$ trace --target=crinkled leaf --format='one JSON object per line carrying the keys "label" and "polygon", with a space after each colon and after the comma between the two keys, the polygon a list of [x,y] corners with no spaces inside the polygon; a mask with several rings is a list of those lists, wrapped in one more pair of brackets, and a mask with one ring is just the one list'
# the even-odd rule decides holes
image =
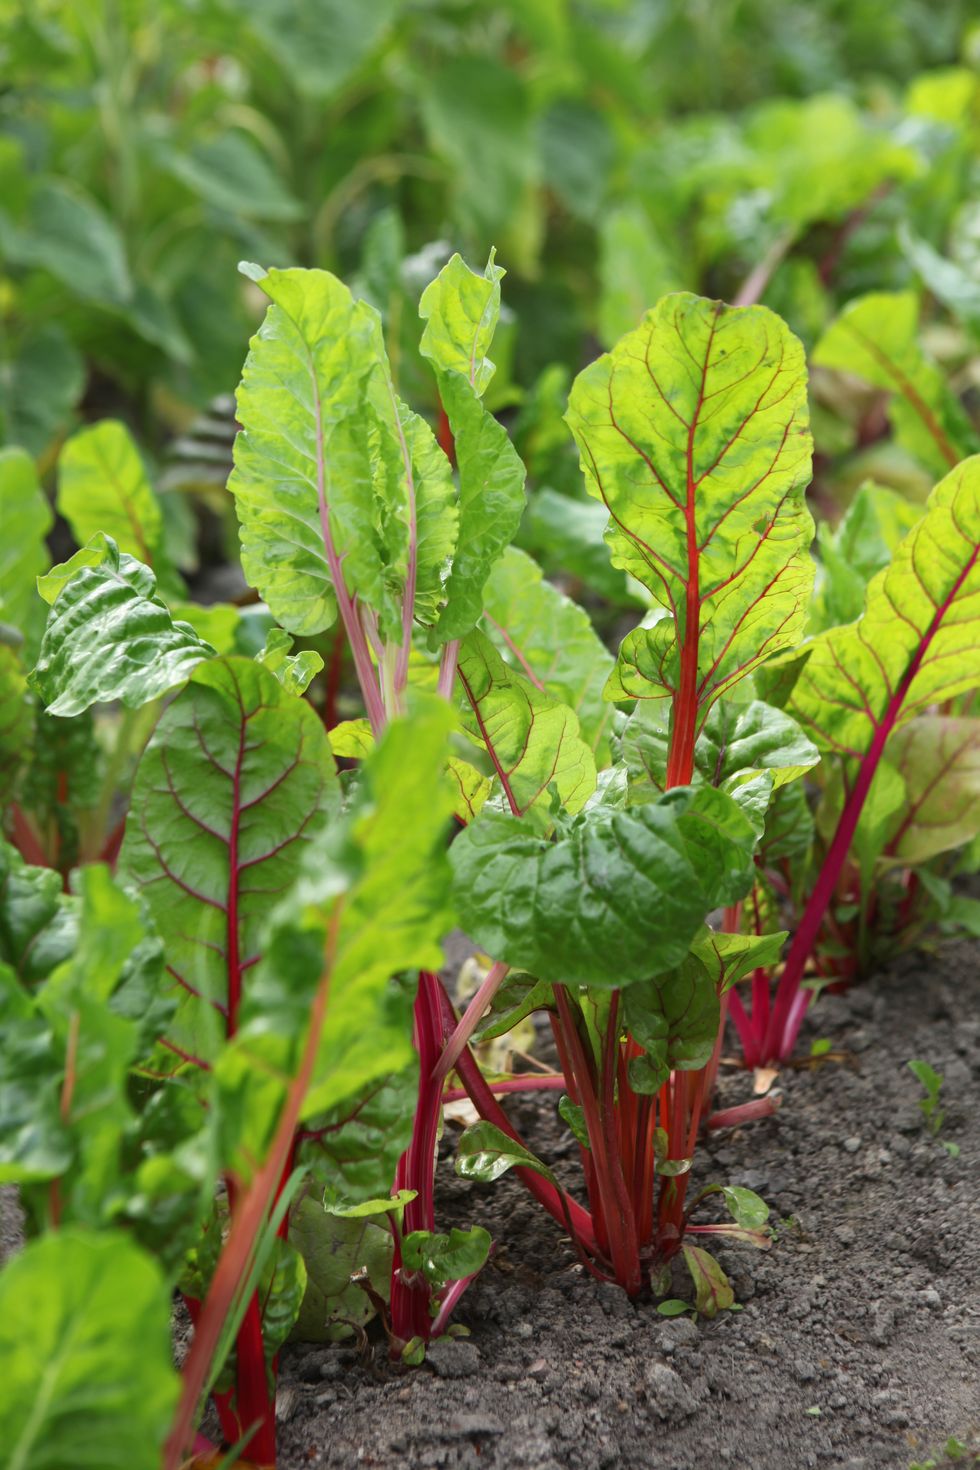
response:
{"label": "crinkled leaf", "polygon": [[235,442],[235,468],[229,482],[240,524],[243,569],[250,583],[258,588],[276,618],[293,634],[313,634],[331,625],[336,607],[324,536],[334,477],[346,468],[331,457],[328,444],[335,428],[362,402],[365,378],[375,366],[375,325],[368,308],[355,302],[346,287],[328,272],[295,270],[261,273],[255,268],[261,286],[273,303],[250,346],[237,399],[241,430]]}
{"label": "crinkled leaf", "polygon": [[121,552],[152,567],[160,547],[163,525],[161,507],[152,489],[138,448],[126,425],[116,420],[106,420],[78,431],[63,447],[58,464],[57,508],[69,523],[77,543],[82,547],[100,532],[113,539]]}
{"label": "crinkled leaf", "polygon": [[444,769],[453,715],[445,701],[424,700],[410,718],[393,720],[362,767],[345,816],[317,834],[307,852],[300,877],[275,913],[263,955],[245,989],[239,1033],[218,1061],[219,1082],[237,1121],[242,1150],[236,1160],[246,1175],[266,1139],[282,1098],[282,1079],[293,1068],[308,1025],[311,1005],[325,976],[329,976],[328,1009],[312,1085],[302,1106],[304,1120],[362,1094],[374,1079],[403,1068],[411,1062],[410,992],[390,979],[404,970],[438,969],[442,962],[441,938],[452,926],[446,834],[453,804]]}
{"label": "crinkled leaf", "polygon": [[459,676],[473,711],[477,736],[488,750],[502,788],[512,806],[523,815],[538,801],[547,801],[549,788],[553,786],[566,810],[578,812],[595,789],[596,774],[593,752],[580,736],[578,716],[566,705],[506,663],[486,635],[475,629],[460,645]]}
{"label": "crinkled leaf", "polygon": [[600,808],[572,819],[552,843],[541,838],[516,817],[486,813],[456,839],[451,851],[457,908],[465,931],[490,955],[548,981],[619,987],[668,970],[681,962],[709,910],[738,900],[752,884],[755,829],[733,800],[717,790],[685,787],[673,790],[655,802],[628,811]]}
{"label": "crinkled leaf", "polygon": [[328,272],[307,270],[246,270],[273,302],[249,350],[238,395],[238,415],[242,428],[235,445],[235,468],[230,480],[241,528],[243,568],[279,621],[292,633],[309,635],[331,624],[336,612],[335,578],[379,617],[384,637],[401,637],[401,604],[414,582],[414,611],[425,622],[435,618],[455,539],[454,494],[449,466],[428,425],[396,398],[388,365],[379,314]]}
{"label": "crinkled leaf", "polygon": [[609,697],[671,698],[697,710],[697,729],[714,699],[771,654],[799,640],[813,573],[807,550],[813,525],[804,501],[811,452],[803,348],[778,317],[763,307],[732,308],[683,293],[663,299],[638,328],[577,377],[569,401],[568,422],[579,446],[587,487],[611,512],[607,537],[614,562],[646,585],[667,616],[627,637],[608,688]]}
{"label": "crinkled leaf", "polygon": [[293,638],[282,629],[275,628],[269,631],[264,649],[256,656],[256,660],[273,673],[288,693],[298,696],[304,694],[312,680],[324,667],[323,657],[314,650],[305,650],[290,656]]}
{"label": "crinkled leaf", "polygon": [[179,1379],[171,1357],[171,1290],[154,1260],[121,1232],[91,1233],[69,1227],[32,1242],[6,1266],[0,1278],[0,1350],[4,1363],[5,1389],[0,1401],[0,1436],[12,1470],[57,1470],[64,1465],[97,1467],[101,1470],[158,1470],[161,1450],[178,1397]]}
{"label": "crinkled leaf", "polygon": [[484,627],[503,658],[572,709],[578,717],[583,737],[595,750],[607,750],[607,734],[615,711],[602,693],[615,662],[598,637],[585,610],[544,579],[541,570],[527,554],[515,547],[509,547],[494,567],[484,593]]}
{"label": "crinkled leaf", "polygon": [[800,874],[802,866],[801,861],[809,851],[814,835],[814,820],[803,784],[794,783],[775,791],[766,813],[765,825],[758,851],[758,861],[763,868],[772,866],[784,859],[789,860]]}
{"label": "crinkled leaf", "polygon": [[460,1177],[484,1183],[493,1182],[514,1167],[527,1168],[554,1183],[553,1172],[526,1148],[494,1125],[482,1120],[464,1131],[459,1140],[455,1164],[456,1172]]}
{"label": "crinkled leaf", "polygon": [[[757,699],[743,705],[721,700],[710,710],[694,750],[694,780],[722,788],[732,793],[760,773],[771,773],[774,791],[799,777],[819,762],[819,752],[797,723],[782,711]],[[642,702],[637,705],[622,735],[622,748],[634,786],[654,791],[665,789],[669,735],[663,706]]]}
{"label": "crinkled leaf", "polygon": [[189,624],[174,621],[156,591],[156,580],[149,568],[119,550],[112,539],[99,534],[67,564],[50,574],[53,604],[36,665],[28,680],[54,716],[76,715],[95,703],[118,700],[129,708],[138,708],[184,680],[201,661],[210,658],[215,651],[198,637]]}
{"label": "crinkled leaf", "polygon": [[266,1363],[270,1364],[296,1325],[307,1288],[308,1274],[303,1255],[289,1240],[277,1239],[259,1281],[258,1293],[262,1308],[262,1337]]}
{"label": "crinkled leaf", "polygon": [[0,839],[0,961],[10,966],[16,976],[28,986],[46,978],[56,966],[71,955],[77,942],[78,926],[78,902],[74,897],[63,894],[61,875],[55,870],[27,865],[15,848]]}
{"label": "crinkled leaf", "polygon": [[84,814],[97,806],[102,786],[104,763],[91,709],[67,718],[49,715],[35,706],[33,746],[30,750],[30,763],[22,777],[21,800],[41,831],[52,834],[59,867],[64,871],[75,865],[79,854],[79,827]]}
{"label": "crinkled leaf", "polygon": [[418,311],[426,323],[419,350],[432,364],[454,438],[459,477],[459,528],[452,568],[446,586],[447,605],[440,618],[436,635],[441,642],[462,636],[476,624],[482,610],[484,588],[493,566],[517,531],[523,511],[525,470],[505,430],[479,402],[495,368],[487,356],[499,315],[501,268],[495,265],[492,252],[483,276],[470,270],[460,256],[455,254],[423,294]]}
{"label": "crinkled leaf", "polygon": [[822,748],[861,757],[877,742],[880,746],[890,731],[928,709],[978,686],[980,674],[980,456],[974,456],[945,477],[931,493],[926,513],[902,542],[889,565],[869,584],[864,614],[856,623],[819,634],[809,645],[809,655],[796,680],[787,708]]}
{"label": "crinkled leaf", "polygon": [[936,474],[942,474],[979,448],[978,439],[962,407],[946,383],[945,375],[920,347],[918,337],[918,298],[915,292],[873,292],[849,303],[816,345],[812,358],[814,364],[854,375],[890,394],[889,411],[899,443]]}
{"label": "crinkled leaf", "polygon": [[461,1280],[477,1273],[484,1265],[489,1254],[491,1239],[489,1232],[478,1225],[466,1230],[453,1227],[448,1235],[427,1231],[414,1231],[404,1236],[401,1249],[403,1268],[409,1271],[420,1271],[430,1285],[438,1290],[450,1282]]}
{"label": "crinkled leaf", "polygon": [[644,1055],[633,1059],[629,1068],[631,1086],[639,1093],[657,1092],[673,1070],[693,1070],[704,1066],[710,1059],[718,1032],[720,1013],[718,992],[711,976],[695,955],[691,955],[672,973],[628,986],[624,997],[625,1020],[631,1034],[644,1049]]}
{"label": "crinkled leaf", "polygon": [[184,692],[166,709],[140,762],[120,862],[121,871],[143,891],[167,950],[167,974],[180,1005],[169,1039],[182,1052],[213,1061],[229,1028],[235,1024],[242,993],[261,954],[261,934],[279,896],[287,890],[300,870],[303,852],[340,800],[335,770],[321,722],[310,705],[287,692],[271,672],[241,657],[199,666]]}

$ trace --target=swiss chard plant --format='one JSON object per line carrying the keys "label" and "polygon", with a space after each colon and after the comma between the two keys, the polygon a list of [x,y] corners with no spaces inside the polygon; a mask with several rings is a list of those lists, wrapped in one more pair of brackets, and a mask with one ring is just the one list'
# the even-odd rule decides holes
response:
{"label": "swiss chard plant", "polygon": [[[231,489],[254,607],[195,605],[168,553],[162,510],[128,433],[109,422],[70,439],[59,467],[58,504],[81,549],[53,569],[43,541],[51,516],[28,459],[0,459],[0,496],[18,513],[2,603],[0,771],[7,806],[0,958],[13,1026],[3,1177],[22,1186],[37,1250],[57,1256],[68,1230],[115,1232],[158,1293],[177,1287],[196,1330],[166,1463],[178,1465],[204,1392],[212,1394],[226,1444],[273,1464],[275,1361],[289,1333],[331,1338],[381,1315],[393,1356],[414,1363],[441,1333],[493,1247],[487,1231],[437,1228],[434,1173],[446,1093],[465,1093],[480,1118],[460,1138],[458,1172],[488,1182],[511,1168],[567,1234],[585,1268],[631,1293],[668,1292],[674,1259],[684,1258],[700,1310],[710,1315],[734,1301],[705,1237],[767,1245],[766,1206],[746,1189],[689,1185],[699,1131],[771,1112],[768,1097],[715,1115],[714,1084],[730,1015],[752,1063],[789,1054],[815,980],[830,979],[827,931],[854,921],[859,946],[888,922],[895,892],[914,929],[917,884],[934,896],[952,876],[933,861],[970,843],[974,828],[978,460],[955,464],[921,513],[869,486],[836,532],[822,531],[816,589],[806,493],[812,450],[803,346],[771,310],[670,294],[573,383],[566,417],[608,552],[606,570],[646,612],[613,657],[584,613],[514,544],[524,509],[525,465],[488,404],[502,272],[492,256],[482,273],[453,256],[422,295],[418,373],[431,369],[437,426],[402,401],[403,358],[390,354],[380,313],[327,271],[245,269],[270,302],[244,365]],[[533,1085],[562,1092],[559,1112],[580,1147],[586,1204],[569,1192],[513,1128],[500,1095]],[[559,1070],[539,1079],[486,1076],[477,1048],[535,1014],[551,1029]],[[439,972],[442,939],[457,922],[489,961],[460,1015]],[[339,630],[348,651],[364,716],[339,721],[317,687]],[[907,355],[902,371],[929,412],[956,429],[956,415]],[[66,1268],[86,1279],[84,1239]],[[32,723],[42,758],[23,760]],[[99,1107],[75,1108],[91,1080]]]}

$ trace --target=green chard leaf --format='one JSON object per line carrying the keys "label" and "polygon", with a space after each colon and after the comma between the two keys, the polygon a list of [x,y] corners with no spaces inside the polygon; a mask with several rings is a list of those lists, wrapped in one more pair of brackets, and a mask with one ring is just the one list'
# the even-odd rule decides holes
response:
{"label": "green chard leaf", "polygon": [[0,643],[0,806],[1,808],[14,788],[21,767],[31,748],[34,723],[34,709],[27,697],[27,683],[17,655],[12,648]]}
{"label": "green chard leaf", "polygon": [[976,452],[980,444],[962,407],[948,387],[941,369],[925,355],[918,342],[918,298],[915,292],[874,292],[850,303],[818,342],[812,357],[813,364],[851,374],[891,394],[889,410],[898,442],[935,474],[944,473],[965,456]]}
{"label": "green chard leaf", "polygon": [[752,884],[756,829],[730,796],[712,789],[683,787],[628,812],[599,806],[569,820],[552,843],[543,839],[517,817],[485,812],[455,840],[451,852],[457,910],[465,931],[488,953],[543,980],[603,986],[624,986],[680,965],[709,910],[742,897]]}
{"label": "green chard leaf", "polygon": [[606,693],[609,698],[671,698],[674,708],[669,785],[689,780],[694,741],[714,700],[769,656],[797,642],[802,632],[813,572],[807,551],[813,524],[804,501],[811,452],[803,348],[780,319],[764,307],[734,308],[682,293],[664,298],[613,350],[579,374],[571,391],[567,420],[578,444],[588,491],[606,505],[611,519],[606,534],[614,562],[647,586],[663,615],[626,637]]}
{"label": "green chard leaf", "polygon": [[98,702],[119,701],[128,708],[138,708],[185,680],[196,666],[213,655],[214,650],[197,636],[189,624],[175,621],[157,593],[156,580],[149,568],[119,550],[112,538],[98,534],[70,560],[39,580],[39,590],[52,607],[36,665],[28,681],[44,702],[50,715],[67,716],[78,714]]}
{"label": "green chard leaf", "polygon": [[77,943],[77,899],[63,892],[61,875],[54,869],[27,865],[16,849],[0,838],[0,962],[10,967],[16,977],[26,985],[32,985],[43,979],[72,954]]}
{"label": "green chard leaf", "polygon": [[[713,706],[695,745],[693,784],[708,784],[733,792],[761,774],[770,774],[774,791],[797,779],[820,761],[819,751],[797,722],[781,710],[756,699],[743,706],[723,699]],[[636,796],[665,789],[669,744],[669,733],[663,707],[655,703],[639,702],[622,734],[622,750]]]}
{"label": "green chard leaf", "polygon": [[354,1105],[344,1103],[310,1120],[301,1137],[297,1158],[309,1166],[317,1187],[353,1202],[387,1194],[400,1156],[410,1142],[418,1082],[417,1063],[398,1072],[377,1077]]}
{"label": "green chard leaf", "polygon": [[614,714],[613,706],[603,698],[603,689],[615,662],[597,635],[585,610],[547,581],[533,559],[516,547],[508,547],[492,572],[484,593],[483,624],[504,660],[523,671],[531,681],[568,705],[577,714],[583,738],[597,751],[608,750],[608,729]]}
{"label": "green chard leaf", "polygon": [[858,622],[821,633],[808,645],[809,655],[799,674],[786,707],[822,749],[857,758],[883,749],[890,733],[930,707],[980,686],[980,456],[973,456],[947,475],[931,493],[925,514],[899,546],[890,565],[876,575],[868,587],[865,610]]}
{"label": "green chard leaf", "polygon": [[644,1049],[644,1054],[631,1060],[629,1070],[631,1086],[640,1093],[655,1093],[667,1080],[672,1070],[695,1070],[706,1065],[711,1056],[718,1033],[720,1010],[718,992],[705,967],[692,954],[674,972],[630,986],[625,993],[625,1021],[631,1034]]}
{"label": "green chard leaf", "polygon": [[465,1179],[486,1183],[494,1182],[513,1167],[529,1169],[555,1184],[553,1172],[524,1146],[491,1123],[482,1120],[467,1128],[460,1137],[455,1164],[457,1174]]}
{"label": "green chard leaf", "polygon": [[33,461],[21,448],[0,449],[0,524],[4,528],[0,544],[0,621],[25,636],[31,654],[36,650],[44,620],[44,608],[37,595],[36,580],[51,564],[44,540],[53,523],[51,509],[41,487]]}
{"label": "green chard leaf", "polygon": [[273,303],[251,344],[238,394],[238,417],[242,427],[235,444],[235,468],[229,482],[240,522],[243,568],[280,623],[293,634],[311,635],[331,625],[339,606],[347,624],[353,596],[376,616],[383,639],[404,641],[406,613],[428,624],[436,620],[456,539],[456,508],[450,467],[427,424],[400,401],[394,391],[378,312],[326,271],[246,269]]}
{"label": "green chard leaf", "polygon": [[82,429],[67,441],[59,456],[57,507],[70,526],[78,544],[83,547],[100,532],[113,539],[120,551],[153,568],[159,551],[163,529],[163,517],[136,444],[126,425],[112,419]]}
{"label": "green chard leaf", "polygon": [[543,687],[506,663],[486,635],[475,629],[460,643],[459,676],[473,713],[472,733],[487,750],[511,809],[521,816],[539,802],[548,807],[549,789],[553,787],[566,811],[579,812],[595,789],[596,773],[594,753],[581,737],[578,715]]}
{"label": "green chard leaf", "polygon": [[319,1202],[307,1194],[290,1211],[290,1240],[301,1252],[307,1268],[307,1281],[295,1328],[295,1336],[304,1343],[343,1339],[373,1318],[376,1309],[370,1297],[351,1277],[363,1269],[376,1296],[385,1297],[389,1291],[393,1240],[387,1225],[376,1218],[340,1217],[326,1213]]}
{"label": "green chard leaf", "polygon": [[58,1466],[84,1464],[104,1470],[156,1470],[180,1387],[171,1347],[171,1289],[154,1260],[122,1232],[93,1233],[69,1227],[30,1243],[0,1273],[0,1348],[5,1366],[5,1388],[0,1403],[0,1436],[12,1470],[57,1470]]}
{"label": "green chard leaf", "polygon": [[346,814],[318,831],[307,850],[299,877],[273,915],[262,955],[244,990],[237,1034],[216,1063],[218,1079],[241,1144],[237,1163],[247,1178],[251,1159],[262,1155],[309,1024],[311,1005],[322,984],[329,982],[327,1015],[312,1081],[302,1107],[302,1119],[313,1118],[363,1094],[375,1079],[407,1067],[412,1060],[409,989],[391,981],[399,973],[441,967],[441,937],[453,927],[446,838],[453,798],[444,770],[453,715],[445,700],[424,699],[410,717],[392,720],[362,765]]}
{"label": "green chard leaf", "polygon": [[810,632],[815,632],[854,621],[861,615],[868,581],[889,563],[903,536],[909,532],[921,517],[924,509],[891,489],[866,480],[859,488],[839,525],[833,530],[823,521],[819,527],[820,570],[811,611]]}
{"label": "green chard leaf", "polygon": [[[881,769],[892,769],[901,782],[901,796],[892,821],[885,832],[882,856],[891,864],[917,865],[942,852],[950,851],[972,841],[980,830],[980,720],[938,715],[921,715],[893,733],[887,745],[887,761]],[[874,783],[868,801],[873,801]]]}
{"label": "green chard leaf", "polygon": [[255,662],[238,657],[199,666],[183,693],[166,709],[139,764],[119,869],[142,890],[167,950],[167,972],[180,1007],[167,1037],[173,1058],[185,1054],[210,1065],[235,1027],[243,995],[261,953],[261,934],[279,896],[289,888],[299,871],[304,850],[340,802],[336,771],[321,722],[310,705],[287,692],[273,674]]}
{"label": "green chard leaf", "polygon": [[483,1227],[475,1226],[467,1230],[453,1227],[448,1235],[423,1230],[410,1232],[402,1240],[402,1263],[404,1270],[421,1272],[432,1288],[440,1289],[450,1282],[461,1280],[474,1275],[481,1270],[488,1257],[491,1244],[491,1236]]}
{"label": "green chard leaf", "polygon": [[480,401],[495,369],[487,355],[499,317],[501,267],[495,265],[493,251],[482,276],[472,271],[456,253],[422,295],[418,312],[426,324],[419,351],[431,362],[454,439],[459,476],[459,529],[453,564],[446,586],[447,603],[437,625],[436,636],[442,642],[463,636],[475,625],[483,609],[484,588],[493,567],[515,535],[523,513],[525,469],[503,426],[486,410]]}

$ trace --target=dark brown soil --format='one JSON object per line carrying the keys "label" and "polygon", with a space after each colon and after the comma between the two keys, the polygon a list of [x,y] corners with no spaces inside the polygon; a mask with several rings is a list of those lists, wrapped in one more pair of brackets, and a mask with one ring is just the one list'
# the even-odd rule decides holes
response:
{"label": "dark brown soil", "polygon": [[[498,1256],[464,1298],[458,1316],[472,1337],[435,1346],[425,1367],[402,1374],[389,1369],[380,1341],[366,1366],[350,1349],[293,1347],[285,1354],[279,1403],[282,1470],[311,1466],[457,1470],[703,1470],[788,1470],[829,1465],[858,1470],[902,1470],[932,1452],[940,1463],[947,1436],[980,1444],[980,1146],[975,1128],[980,1078],[979,945],[962,943],[932,957],[910,957],[872,985],[820,1001],[802,1042],[825,1036],[853,1058],[781,1075],[784,1106],[774,1118],[710,1138],[696,1164],[697,1177],[750,1186],[768,1200],[779,1237],[768,1255],[744,1248],[721,1253],[743,1308],[711,1322],[671,1321],[584,1275],[555,1225],[510,1178],[490,1187],[463,1184],[451,1172],[452,1139],[446,1140],[438,1200],[441,1227],[482,1223],[498,1235]],[[515,1120],[571,1187],[578,1185],[573,1146],[540,1094],[514,1108]],[[926,1131],[917,1104],[921,1089],[904,1064],[922,1057],[945,1076],[943,1138],[960,1146],[957,1159]],[[731,1070],[722,1077],[722,1101],[729,1105],[750,1095],[750,1078]]]}

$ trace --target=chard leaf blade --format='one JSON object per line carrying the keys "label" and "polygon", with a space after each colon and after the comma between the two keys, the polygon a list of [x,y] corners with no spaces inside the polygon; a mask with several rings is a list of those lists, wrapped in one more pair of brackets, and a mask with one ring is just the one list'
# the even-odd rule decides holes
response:
{"label": "chard leaf blade", "polygon": [[122,872],[143,892],[167,950],[167,973],[178,1009],[168,1035],[172,1060],[186,1054],[210,1065],[228,1035],[234,1034],[249,973],[261,954],[261,934],[277,900],[299,872],[303,851],[340,801],[335,769],[323,728],[311,706],[287,692],[272,672],[250,660],[240,657],[203,664],[162,717],[139,765],[120,863]]}
{"label": "chard leaf blade", "polygon": [[[666,615],[627,637],[608,688],[609,697],[672,698],[686,756],[708,708],[729,687],[772,654],[795,643],[802,632],[813,571],[807,551],[813,524],[804,500],[811,455],[803,348],[778,317],[763,307],[735,308],[681,292],[664,298],[635,330],[576,378],[566,419],[578,444],[589,493],[605,503],[611,517],[606,534],[614,563],[642,581]],[[673,776],[669,784],[689,779],[689,769]]]}
{"label": "chard leaf blade", "polygon": [[482,276],[471,270],[457,253],[422,294],[419,311],[426,324],[419,350],[433,364],[442,403],[453,434],[459,477],[459,532],[453,562],[446,585],[446,605],[438,621],[435,636],[441,643],[461,637],[474,627],[483,609],[483,593],[491,570],[516,533],[524,508],[525,469],[504,427],[482,406],[481,398],[494,370],[488,354],[499,315],[502,269],[494,264],[493,253]]}
{"label": "chard leaf blade", "polygon": [[[78,1463],[81,1452],[102,1470],[153,1470],[178,1397],[179,1379],[172,1362],[170,1330],[171,1288],[154,1260],[122,1232],[91,1232],[69,1227],[33,1241],[7,1265],[0,1278],[0,1348],[4,1359],[6,1384],[0,1408],[0,1434],[11,1465],[25,1468]],[[84,1425],[84,1452],[79,1449],[80,1425]]]}
{"label": "chard leaf blade", "polygon": [[682,963],[707,913],[718,905],[736,901],[751,886],[756,830],[730,796],[713,789],[677,788],[658,801],[626,811],[601,808],[580,814],[550,843],[514,816],[485,812],[455,840],[451,852],[457,910],[466,932],[488,953],[543,980],[609,987],[627,985],[667,971]]}
{"label": "chard leaf blade", "polygon": [[35,667],[28,682],[44,701],[49,714],[63,716],[77,715],[95,703],[118,700],[128,708],[138,708],[187,678],[195,667],[215,653],[211,646],[199,638],[189,624],[174,620],[157,592],[156,580],[149,568],[119,550],[112,538],[99,534],[68,562],[38,581],[42,591],[53,603]]}
{"label": "chard leaf blade", "polygon": [[581,739],[578,716],[564,703],[504,661],[489,638],[476,629],[461,642],[458,673],[473,712],[475,735],[489,752],[502,787],[513,810],[522,815],[538,803],[547,804],[552,786],[567,812],[579,812],[596,788],[596,767],[592,749]]}
{"label": "chard leaf blade", "polygon": [[925,514],[899,546],[890,565],[876,575],[868,587],[864,612],[857,622],[819,634],[808,646],[810,653],[797,678],[786,707],[821,748],[857,758],[883,746],[888,734],[927,709],[978,687],[980,675],[980,456],[973,456],[949,473],[932,491]]}

